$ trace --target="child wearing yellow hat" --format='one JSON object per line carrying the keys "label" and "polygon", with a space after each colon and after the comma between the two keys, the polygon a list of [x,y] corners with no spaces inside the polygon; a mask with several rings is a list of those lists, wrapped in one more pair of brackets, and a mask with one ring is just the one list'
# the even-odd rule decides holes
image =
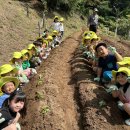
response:
{"label": "child wearing yellow hat", "polygon": [[0,107],[1,109],[2,105],[6,98],[7,99],[9,97],[12,92],[14,92],[19,85],[19,81],[16,77],[6,76],[1,78],[0,79]]}
{"label": "child wearing yellow hat", "polygon": [[64,23],[64,18],[62,16],[59,20],[60,23],[59,27],[60,37],[59,41],[60,39],[60,44],[62,39],[63,38],[64,32],[64,26],[63,21]]}
{"label": "child wearing yellow hat", "polygon": [[58,46],[59,46],[60,40],[59,32],[55,30],[52,32],[53,41],[52,42],[52,48],[54,48]]}
{"label": "child wearing yellow hat", "polygon": [[[115,78],[116,84],[115,89],[113,86],[114,90],[112,92],[113,97],[118,98],[119,98],[118,105],[118,106],[121,110],[125,110],[130,116],[130,86],[129,79],[130,73],[130,69],[129,69],[126,67],[121,67],[117,70],[119,71],[114,71],[113,69],[112,73],[114,80]],[[125,119],[125,123],[128,125],[130,125],[130,118],[126,120]]]}
{"label": "child wearing yellow hat", "polygon": [[94,78],[94,81],[100,82],[101,80],[104,84],[104,80],[106,82],[111,82],[112,78],[112,70],[116,70],[118,69],[117,62],[121,61],[123,59],[121,55],[116,51],[116,48],[110,47],[109,50],[106,43],[99,43],[95,48],[95,50],[99,58],[98,59],[98,67],[97,76],[98,77]]}
{"label": "child wearing yellow hat", "polygon": [[83,37],[84,37],[88,36],[91,37],[96,34],[95,32],[91,31],[86,31],[83,33]]}
{"label": "child wearing yellow hat", "polygon": [[22,65],[24,72],[24,73],[28,78],[28,79],[32,78],[35,74],[37,74],[36,70],[34,68],[30,68],[30,61],[29,63],[30,53],[27,51],[29,50],[24,49],[21,51],[23,59]]}
{"label": "child wearing yellow hat", "polygon": [[42,52],[43,54],[42,59],[47,59],[48,56],[47,53],[48,42],[49,41],[45,40],[43,42],[42,48]]}
{"label": "child wearing yellow hat", "polygon": [[18,69],[17,68],[12,66],[13,65],[7,64],[3,64],[5,65],[0,66],[0,77],[9,76],[17,76],[18,74]]}
{"label": "child wearing yellow hat", "polygon": [[42,37],[46,39],[48,37],[49,33],[50,32],[46,29],[45,29],[42,35]]}
{"label": "child wearing yellow hat", "polygon": [[33,44],[29,44],[28,47],[28,51],[30,55],[31,53],[31,58],[29,59],[30,67],[32,68],[36,68],[39,64],[40,66],[41,61],[37,55],[37,50],[35,45]]}
{"label": "child wearing yellow hat", "polygon": [[27,77],[24,73],[24,71],[22,65],[23,60],[22,62],[22,60],[23,56],[22,58],[22,53],[20,52],[14,52],[13,55],[13,57],[10,61],[12,65],[18,69],[18,75],[17,75],[19,80],[20,80],[21,83],[28,83],[29,81]]}
{"label": "child wearing yellow hat", "polygon": [[130,68],[130,57],[124,57],[122,61],[116,63],[120,66],[118,67],[125,67]]}
{"label": "child wearing yellow hat", "polygon": [[[0,110],[0,130],[21,130],[20,124],[18,123],[20,116],[23,118],[25,118],[27,112],[25,111],[27,110],[26,97],[25,93],[21,91],[14,91],[14,92],[10,94],[9,98],[7,99],[6,100],[3,104],[2,108]],[[12,83],[11,81],[10,83]]]}
{"label": "child wearing yellow hat", "polygon": [[60,25],[59,21],[59,17],[57,15],[56,17],[55,15],[54,20],[50,27],[49,26],[49,31],[51,27],[54,31],[55,30],[59,31],[59,25]]}
{"label": "child wearing yellow hat", "polygon": [[46,53],[48,56],[50,53],[52,44],[53,38],[51,35],[49,35],[46,40],[48,41],[48,43]]}

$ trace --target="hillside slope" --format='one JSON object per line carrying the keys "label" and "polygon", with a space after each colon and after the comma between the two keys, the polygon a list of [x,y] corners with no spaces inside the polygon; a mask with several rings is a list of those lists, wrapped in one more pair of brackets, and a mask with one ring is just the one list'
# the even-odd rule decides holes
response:
{"label": "hillside slope", "polygon": [[[29,17],[27,17],[26,4],[26,3],[18,1],[11,0],[7,0],[5,1],[1,0],[0,3],[0,39],[1,43],[0,50],[0,58],[1,60],[0,65],[4,64],[2,63],[7,63],[11,57],[13,51],[19,51],[22,49],[26,48],[27,44],[31,43],[37,36],[38,38],[38,21],[41,21],[42,17],[41,18],[42,10],[41,11],[35,10],[37,9],[33,7],[35,6],[34,4],[36,3],[29,3]],[[74,15],[72,18],[68,17],[68,21],[66,18],[65,21],[65,36],[67,36],[71,33],[72,33],[84,25],[85,21],[81,21],[78,15]],[[47,28],[53,20],[53,18],[55,14],[61,16],[57,13],[52,12],[54,13],[53,14],[51,13],[47,15]]]}

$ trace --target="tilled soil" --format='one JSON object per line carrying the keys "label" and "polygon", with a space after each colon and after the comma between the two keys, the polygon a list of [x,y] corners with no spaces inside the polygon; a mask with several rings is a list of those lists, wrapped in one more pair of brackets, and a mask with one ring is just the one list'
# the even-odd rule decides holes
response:
{"label": "tilled soil", "polygon": [[[42,64],[38,70],[38,75],[32,79],[32,81],[26,86],[24,90],[27,94],[28,98],[28,113],[25,119],[21,121],[22,129],[25,130],[129,130],[130,128],[124,124],[124,121],[121,113],[117,107],[116,101],[112,97],[111,95],[107,94],[103,86],[100,85],[93,82],[94,74],[91,69],[91,66],[88,66],[86,59],[82,55],[82,51],[79,47],[81,33],[79,31],[64,41],[61,46],[52,51],[48,59]],[[120,53],[123,53],[123,55],[130,55],[128,51],[128,46],[119,42],[116,44],[115,42],[111,42],[111,46],[112,45],[116,46],[118,51],[122,47],[126,52],[121,51]],[[99,103],[100,101],[104,101],[105,105],[100,107]],[[107,42],[110,45],[110,39],[104,38]]]}
{"label": "tilled soil", "polygon": [[[50,56],[40,67],[38,71],[39,75],[34,78],[29,85],[25,88],[25,92],[27,93],[28,99],[28,114],[25,120],[22,121],[22,129],[25,130],[75,130],[79,130],[83,129],[78,124],[78,118],[79,116],[77,110],[77,106],[75,102],[74,96],[74,85],[69,84],[71,76],[70,66],[69,62],[71,58],[73,55],[73,53],[78,45],[78,39],[81,34],[81,32],[73,35],[73,37],[69,37],[60,47],[58,47],[54,50],[52,50],[52,54]],[[45,111],[48,109],[48,112]],[[41,79],[41,84],[40,82]]]}
{"label": "tilled soil", "polygon": [[[100,85],[93,82],[94,75],[91,69],[91,67],[86,64],[87,62],[87,61],[82,55],[82,51],[78,49],[77,49],[71,62],[72,67],[72,71],[73,75],[72,76],[72,80],[74,77],[76,85],[75,91],[77,96],[77,103],[79,104],[80,108],[80,114],[81,112],[80,120],[82,121],[82,125],[84,130],[106,130],[104,129],[111,130],[126,130],[130,129],[130,128],[125,125],[123,119],[121,115],[122,115],[118,108],[117,107],[116,101],[114,100],[110,94],[107,94],[104,87]],[[105,102],[104,106],[100,106],[99,103],[100,101],[104,101]]]}

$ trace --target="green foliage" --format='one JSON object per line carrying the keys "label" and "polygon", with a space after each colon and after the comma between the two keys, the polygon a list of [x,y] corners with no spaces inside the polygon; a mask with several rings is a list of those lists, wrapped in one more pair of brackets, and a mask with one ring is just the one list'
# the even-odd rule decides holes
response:
{"label": "green foliage", "polygon": [[87,18],[90,13],[90,9],[91,10],[96,7],[97,9],[98,7],[99,13],[98,11],[99,17],[100,15],[99,22],[100,26],[110,27],[109,28],[110,31],[114,31],[116,27],[117,23],[117,20],[120,19],[118,23],[118,34],[124,36],[124,35],[128,35],[128,31],[130,30],[130,18],[126,17],[130,15],[130,0],[41,0],[44,5],[46,4],[49,9],[57,10],[59,11],[63,11],[67,14],[69,14],[72,12],[78,11],[82,17],[84,14]]}
{"label": "green foliage", "polygon": [[42,107],[41,108],[40,113],[44,115],[46,115],[49,111],[50,113],[50,109],[49,106],[44,106]]}

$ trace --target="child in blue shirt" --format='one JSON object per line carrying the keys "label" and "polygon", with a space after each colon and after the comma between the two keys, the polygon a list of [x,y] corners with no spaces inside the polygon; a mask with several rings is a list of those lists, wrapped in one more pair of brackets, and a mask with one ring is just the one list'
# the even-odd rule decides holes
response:
{"label": "child in blue shirt", "polygon": [[93,79],[95,80],[93,81],[98,81],[99,83],[100,79],[110,82],[108,81],[111,81],[112,77],[112,70],[116,70],[118,69],[117,64],[117,62],[121,61],[123,59],[121,55],[117,52],[115,48],[110,46],[109,49],[105,43],[100,43],[95,47],[95,51],[97,52],[99,58],[98,62],[98,66],[97,77]]}

